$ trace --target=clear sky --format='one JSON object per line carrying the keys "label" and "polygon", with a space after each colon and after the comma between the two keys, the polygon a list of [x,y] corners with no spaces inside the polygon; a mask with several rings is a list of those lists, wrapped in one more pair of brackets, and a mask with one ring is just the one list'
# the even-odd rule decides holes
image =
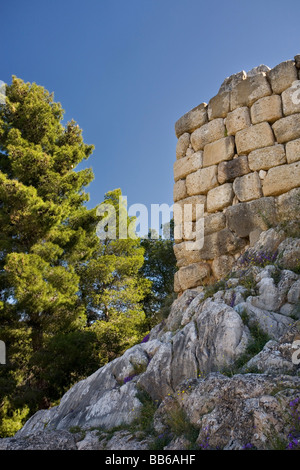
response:
{"label": "clear sky", "polygon": [[207,0],[29,0],[2,0],[0,8],[2,45],[0,79],[11,84],[11,76],[15,75],[27,82],[35,82],[54,93],[55,100],[61,103],[66,112],[65,120],[75,119],[83,131],[85,143],[96,145],[93,155],[84,165],[94,168],[95,179],[88,189],[90,196],[89,207],[93,207],[102,201],[107,191],[120,187],[129,204],[173,204],[173,168],[176,144],[174,125],[179,117],[202,102],[206,102],[217,93],[222,81],[228,76],[241,70],[247,71],[261,63],[271,67],[300,53],[300,0],[229,0],[225,1]]}

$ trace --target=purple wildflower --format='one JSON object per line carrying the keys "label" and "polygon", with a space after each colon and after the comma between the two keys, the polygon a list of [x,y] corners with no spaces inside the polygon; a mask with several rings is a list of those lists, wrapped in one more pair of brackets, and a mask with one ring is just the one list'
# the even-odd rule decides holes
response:
{"label": "purple wildflower", "polygon": [[147,334],[143,339],[141,342],[141,343],[145,343],[149,341],[150,334]]}
{"label": "purple wildflower", "polygon": [[124,378],[123,383],[125,384],[132,380],[137,374],[133,374],[133,375],[128,376]]}

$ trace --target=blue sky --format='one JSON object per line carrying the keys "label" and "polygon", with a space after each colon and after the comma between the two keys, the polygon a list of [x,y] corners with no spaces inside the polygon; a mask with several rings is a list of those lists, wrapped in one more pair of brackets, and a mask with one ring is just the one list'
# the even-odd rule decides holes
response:
{"label": "blue sky", "polygon": [[271,67],[300,53],[300,0],[250,0],[204,1],[198,0],[53,0],[49,2],[42,0],[11,0],[1,4],[1,33],[3,38],[1,60],[0,79],[7,83],[11,83],[11,76],[15,75],[27,82],[35,82],[54,93],[55,100],[61,103],[66,112],[65,120],[75,119],[82,129],[85,142],[96,146],[93,155],[84,165],[93,168],[95,179],[88,189],[90,196],[89,208],[99,204],[107,191],[120,187],[129,204],[172,204],[173,192],[173,168],[176,144],[174,125],[179,117],[202,102],[206,102],[217,93],[222,81],[231,74],[263,64]]}

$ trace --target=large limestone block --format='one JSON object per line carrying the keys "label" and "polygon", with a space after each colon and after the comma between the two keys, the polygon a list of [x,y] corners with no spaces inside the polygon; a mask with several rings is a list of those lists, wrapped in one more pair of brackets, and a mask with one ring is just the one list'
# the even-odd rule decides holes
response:
{"label": "large limestone block", "polygon": [[264,197],[250,202],[237,204],[226,209],[226,219],[228,228],[234,232],[239,237],[248,237],[251,232],[258,228],[262,230],[267,230],[270,224],[274,224],[276,221],[276,214],[275,201],[273,197],[264,198]]}
{"label": "large limestone block", "polygon": [[227,116],[225,120],[226,130],[227,128],[228,135],[234,135],[240,130],[250,127],[251,123],[250,114],[249,108],[244,106],[236,109],[233,111],[227,114]]}
{"label": "large limestone block", "polygon": [[174,276],[174,292],[177,293],[181,292],[182,291],[179,280],[178,271],[177,271]]}
{"label": "large limestone block", "polygon": [[[202,262],[202,258],[199,250],[195,249],[188,249],[193,247],[190,242],[182,241],[184,242],[174,245],[174,252],[177,262],[177,267],[179,268],[191,265],[192,264]],[[180,277],[178,277],[178,281],[181,286],[180,280]],[[182,287],[181,290],[185,290]]]}
{"label": "large limestone block", "polygon": [[300,160],[300,139],[296,139],[298,140],[291,141],[286,144],[286,155],[287,161],[288,163],[292,163]]}
{"label": "large limestone block", "polygon": [[291,115],[296,113],[300,113],[300,81],[295,81],[293,85],[282,93],[283,112],[285,116]]}
{"label": "large limestone block", "polygon": [[248,156],[249,167],[253,171],[263,170],[267,170],[273,167],[286,163],[286,159],[285,150],[283,145],[273,145],[275,146],[267,147],[262,149],[258,149],[251,152]]}
{"label": "large limestone block", "polygon": [[204,148],[203,157],[203,167],[206,167],[217,164],[223,161],[231,160],[233,158],[235,151],[235,142],[233,136],[228,136],[216,141],[206,145]]}
{"label": "large limestone block", "polygon": [[203,247],[200,251],[203,260],[211,260],[222,255],[228,254],[232,254],[237,252],[243,248],[245,244],[243,240],[237,237],[227,228],[226,228],[218,232],[212,233],[204,237],[204,243]]}
{"label": "large limestone block", "polygon": [[223,255],[219,257],[214,259],[212,263],[212,270],[213,274],[216,279],[221,279],[223,278],[230,273],[234,264],[235,260],[234,256],[230,255]]}
{"label": "large limestone block", "polygon": [[188,133],[183,133],[179,138],[177,142],[176,149],[176,158],[179,159],[186,156],[187,151],[189,147],[190,141],[190,134]]}
{"label": "large limestone block", "polygon": [[173,198],[174,202],[183,199],[187,197],[186,183],[184,179],[182,179],[177,181],[176,181],[173,188]]}
{"label": "large limestone block", "polygon": [[199,128],[194,131],[191,136],[191,142],[192,146],[195,151],[202,150],[204,149],[205,145],[220,139],[225,136],[225,127],[223,118],[219,118],[211,121]]}
{"label": "large limestone block", "polygon": [[176,202],[176,205],[174,205],[174,216],[175,224],[183,224],[184,220],[195,221],[201,217],[206,209],[206,196],[202,195],[195,195],[193,196],[187,197],[181,200]]}
{"label": "large limestone block", "polygon": [[178,139],[182,134],[187,132],[192,133],[193,131],[207,122],[207,103],[202,103],[190,111],[182,116],[175,124],[175,132]]}
{"label": "large limestone block", "polygon": [[262,193],[261,182],[258,173],[254,172],[238,178],[236,178],[233,184],[233,188],[234,192],[238,198],[240,202],[245,202],[262,197]]}
{"label": "large limestone block", "polygon": [[217,164],[209,167],[198,170],[195,172],[187,175],[186,180],[187,194],[190,196],[202,194],[206,194],[209,190],[217,186],[218,186],[217,175]]}
{"label": "large limestone block", "polygon": [[266,121],[272,123],[279,119],[283,117],[282,108],[281,97],[278,95],[272,95],[260,99],[253,104],[250,111],[251,115],[251,119],[253,124],[257,124]]}
{"label": "large limestone block", "polygon": [[177,181],[181,179],[183,179],[189,174],[196,171],[201,168],[202,168],[203,156],[203,152],[199,151],[192,154],[191,156],[187,157],[180,158],[180,159],[175,161],[173,169],[174,169],[174,180]]}
{"label": "large limestone block", "polygon": [[289,191],[300,186],[300,162],[297,162],[289,164],[283,165],[276,167],[270,169],[263,183],[263,192],[264,196],[270,196],[279,195]]}
{"label": "large limestone block", "polygon": [[224,118],[230,110],[230,94],[228,91],[224,91],[219,93],[209,101],[208,108],[208,118],[210,121],[217,118]]}
{"label": "large limestone block", "polygon": [[205,236],[210,234],[216,232],[220,231],[226,227],[226,217],[224,213],[222,212],[216,212],[218,213],[213,213],[206,216],[204,220],[204,230]]}
{"label": "large limestone block", "polygon": [[210,275],[210,266],[206,263],[201,262],[199,263],[194,263],[183,267],[179,269],[178,273],[180,285],[183,291],[184,290],[201,285],[204,279]]}
{"label": "large limestone block", "polygon": [[210,190],[207,195],[207,212],[215,212],[220,211],[226,207],[232,204],[232,202],[234,195],[231,183],[225,183],[225,184]]}
{"label": "large limestone block", "polygon": [[236,143],[237,151],[239,155],[247,154],[256,149],[270,146],[275,143],[274,137],[271,126],[268,123],[264,122],[263,123],[257,124],[250,127],[237,132],[235,139]]}
{"label": "large limestone block", "polygon": [[290,116],[282,118],[274,123],[272,126],[276,139],[278,143],[285,143],[291,140],[294,140],[300,137],[300,113],[294,114]]}
{"label": "large limestone block", "polygon": [[299,204],[300,198],[300,188],[295,188],[288,192],[281,195],[277,197],[277,212],[279,221],[288,221],[299,220],[300,218]]}
{"label": "large limestone block", "polygon": [[254,76],[248,77],[244,80],[238,82],[236,86],[232,89],[231,94],[231,106],[230,104],[231,112],[237,108],[245,106],[251,106],[254,102],[263,97],[271,95],[272,91],[264,73],[262,73]]}
{"label": "large limestone block", "polygon": [[297,74],[297,70],[295,64],[293,60],[288,60],[277,65],[267,73],[268,78],[271,84],[272,89],[275,94],[281,94],[285,90],[291,86],[294,81],[298,79]]}
{"label": "large limestone block", "polygon": [[248,164],[248,160],[247,156],[240,156],[230,161],[226,161],[222,162],[218,165],[218,180],[220,184],[233,181],[236,178],[244,175],[250,172],[250,169]]}

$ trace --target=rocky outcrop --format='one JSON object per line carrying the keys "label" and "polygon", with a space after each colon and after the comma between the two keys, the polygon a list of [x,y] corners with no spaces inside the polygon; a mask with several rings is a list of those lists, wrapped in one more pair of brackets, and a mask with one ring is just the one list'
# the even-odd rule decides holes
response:
{"label": "rocky outcrop", "polygon": [[105,449],[120,450],[208,448],[233,450],[251,447],[261,449],[270,448],[279,442],[289,445],[289,439],[298,439],[299,428],[292,425],[293,418],[300,416],[300,275],[297,270],[287,269],[283,262],[290,264],[299,248],[299,238],[285,238],[283,231],[271,229],[261,233],[256,242],[233,265],[231,275],[216,284],[186,291],[173,303],[168,317],[153,329],[141,344],[135,345],[118,358],[101,368],[92,375],[73,386],[62,398],[58,406],[36,412],[14,437],[0,440],[0,449]]}

